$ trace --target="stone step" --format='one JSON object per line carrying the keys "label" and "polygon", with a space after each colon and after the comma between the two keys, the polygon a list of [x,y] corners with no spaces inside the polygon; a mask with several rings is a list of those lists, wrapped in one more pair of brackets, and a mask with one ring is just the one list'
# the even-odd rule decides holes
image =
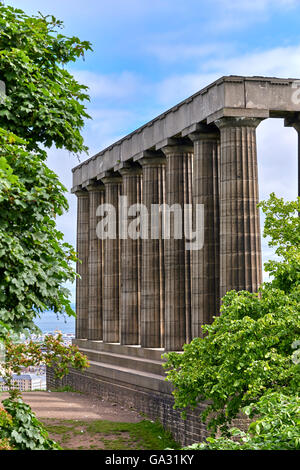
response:
{"label": "stone step", "polygon": [[162,348],[143,348],[139,345],[122,345],[118,343],[104,343],[103,341],[80,339],[73,340],[73,344],[78,346],[81,350],[83,348],[92,350],[101,351],[109,353],[109,352],[122,355],[134,357],[143,358],[151,360],[162,361],[161,357],[166,351]]}
{"label": "stone step", "polygon": [[133,385],[147,389],[151,392],[153,391],[157,391],[170,394],[172,391],[172,387],[170,383],[165,380],[165,378],[160,375],[148,372],[144,372],[139,370],[135,370],[121,366],[90,361],[90,366],[87,371],[96,374],[100,378]]}
{"label": "stone step", "polygon": [[97,363],[101,363],[113,365],[117,367],[121,366],[134,371],[138,370],[139,371],[151,373],[158,375],[165,376],[165,372],[162,366],[162,361],[152,360],[154,359],[148,359],[130,356],[122,354],[118,354],[110,352],[100,351],[93,349],[86,348],[80,347],[80,351],[87,356],[89,360]]}

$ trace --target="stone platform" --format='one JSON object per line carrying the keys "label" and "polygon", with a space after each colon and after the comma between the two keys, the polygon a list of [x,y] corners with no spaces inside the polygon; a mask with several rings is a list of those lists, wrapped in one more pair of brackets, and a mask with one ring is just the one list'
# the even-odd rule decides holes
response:
{"label": "stone platform", "polygon": [[107,400],[137,411],[146,418],[160,421],[165,428],[170,431],[175,439],[185,445],[203,440],[208,435],[205,425],[199,420],[199,412],[204,409],[206,405],[201,405],[197,410],[188,412],[185,421],[181,417],[181,412],[173,408],[174,400],[172,393],[172,385],[166,381],[161,356],[165,350],[158,348],[143,348],[139,346],[128,346],[115,343],[103,343],[102,341],[78,340],[73,341],[89,359],[90,367],[83,372],[71,368],[69,374],[61,380],[55,378],[52,369],[47,368],[47,390],[54,390],[67,385],[76,390]]}

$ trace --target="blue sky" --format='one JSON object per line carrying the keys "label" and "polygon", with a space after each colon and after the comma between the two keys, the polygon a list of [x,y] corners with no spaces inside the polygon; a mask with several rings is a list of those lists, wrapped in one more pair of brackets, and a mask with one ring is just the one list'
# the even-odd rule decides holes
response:
{"label": "blue sky", "polygon": [[[90,87],[91,102],[86,106],[93,120],[86,123],[84,137],[92,155],[223,75],[255,75],[300,78],[300,0],[222,0],[207,1],[197,0],[84,0],[6,0],[6,4],[20,8],[30,14],[35,14],[39,10],[44,14],[53,14],[65,22],[64,34],[73,35],[92,42],[94,51],[86,55],[85,61],[79,60],[70,70],[83,83]],[[257,130],[260,194],[260,199],[265,199],[271,191],[287,199],[294,199],[297,194],[297,136],[293,129],[283,127],[282,120],[269,119],[261,123]],[[71,186],[71,168],[77,164],[76,156],[52,148],[49,152],[48,164],[59,176],[69,190]],[[74,196],[68,196],[71,210],[58,221],[59,227],[64,233],[67,241],[75,245],[76,227],[76,201]],[[273,254],[263,241],[264,260]]]}

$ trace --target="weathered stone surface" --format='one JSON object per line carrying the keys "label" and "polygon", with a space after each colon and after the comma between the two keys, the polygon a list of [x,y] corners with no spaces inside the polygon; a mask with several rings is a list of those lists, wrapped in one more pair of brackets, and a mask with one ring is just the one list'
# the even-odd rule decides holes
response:
{"label": "weathered stone surface", "polygon": [[119,176],[109,176],[101,179],[105,186],[105,203],[110,204],[116,209],[116,238],[112,239],[108,238],[103,240],[104,250],[104,282],[103,305],[103,340],[107,342],[119,342],[120,338],[120,320],[119,316],[120,310],[120,289],[121,281],[120,258],[120,240],[118,235],[119,231],[119,226],[118,219],[119,215],[118,210],[119,197],[121,193],[121,185],[122,181]]}
{"label": "weathered stone surface", "polygon": [[[127,236],[121,240],[121,291],[120,308],[121,336],[120,340],[121,344],[130,345],[140,343],[140,310],[141,268],[140,264],[141,260],[140,252],[141,250],[141,241],[139,238],[135,239]],[[125,167],[119,170],[122,176],[123,186],[122,191],[122,195],[127,197],[128,207],[141,203],[141,181],[142,173],[141,168],[131,167]],[[128,226],[125,226],[126,222],[129,225],[132,219],[126,215],[124,222],[124,228],[127,234]]]}
{"label": "weathered stone surface", "polygon": [[258,188],[256,142],[256,127],[262,120],[255,118],[225,118],[216,121],[216,125],[220,128],[221,149],[220,166],[220,294],[221,298],[228,290],[247,290],[251,292],[256,292],[262,280],[261,251],[259,211],[257,205],[259,201]]}
{"label": "weathered stone surface", "polygon": [[103,262],[104,258],[103,245],[103,241],[97,237],[96,229],[97,223],[96,213],[98,206],[104,203],[105,198],[104,189],[104,185],[96,184],[92,184],[87,186],[89,193],[89,249],[88,270],[89,284],[88,307],[88,329],[87,338],[93,340],[101,340],[103,337],[103,317],[102,313],[103,297]]}
{"label": "weathered stone surface", "polygon": [[176,213],[170,216],[170,238],[164,240],[165,285],[165,307],[164,330],[165,341],[164,346],[167,351],[174,350],[181,350],[183,345],[191,339],[191,311],[190,298],[191,294],[190,281],[190,260],[191,252],[185,249],[186,240],[184,234],[184,204],[191,204],[191,188],[193,145],[175,141],[173,142],[164,142],[162,149],[166,156],[166,203],[170,208],[174,207],[179,209],[180,220],[181,238],[177,239],[174,232],[175,227],[174,220]]}
{"label": "weathered stone surface", "polygon": [[[142,239],[142,252],[141,263],[142,267],[141,290],[141,345],[144,347],[157,348],[164,347],[163,327],[164,329],[164,309],[165,303],[164,282],[165,278],[164,265],[164,247],[162,238],[161,227],[158,227],[158,236],[155,240],[151,236],[151,224],[148,224],[147,231],[147,238]],[[165,159],[154,155],[152,158],[146,157],[139,161],[143,168],[142,197],[142,201],[151,215],[151,204],[163,204],[165,201]]]}
{"label": "weathered stone surface", "polygon": [[80,277],[76,279],[76,338],[87,338],[88,334],[88,306],[89,284],[88,267],[89,245],[89,196],[87,191],[76,191],[77,201],[77,248],[78,258],[82,261],[77,263],[76,270]]}
{"label": "weathered stone surface", "polygon": [[204,245],[202,249],[192,251],[192,296],[191,300],[192,304],[192,338],[202,336],[202,330],[201,326],[212,322],[214,316],[218,314],[220,302],[219,294],[219,271],[220,267],[219,258],[219,227],[220,223],[219,218],[219,140],[220,138],[218,129],[212,126],[201,125],[192,133],[188,135],[194,143],[193,188],[193,207],[195,208],[198,203],[204,205]]}

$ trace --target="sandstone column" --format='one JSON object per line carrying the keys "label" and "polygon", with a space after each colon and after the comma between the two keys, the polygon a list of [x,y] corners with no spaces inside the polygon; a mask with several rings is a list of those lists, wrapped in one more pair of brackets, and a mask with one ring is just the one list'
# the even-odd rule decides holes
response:
{"label": "sandstone column", "polygon": [[[186,269],[186,262],[190,263],[186,251],[186,241],[184,235],[184,204],[193,202],[189,198],[189,192],[188,185],[189,173],[186,168],[191,168],[193,155],[193,146],[189,144],[181,144],[170,139],[167,145],[161,148],[166,156],[166,203],[169,207],[171,216],[170,219],[170,237],[164,241],[165,257],[165,348],[167,351],[174,350],[181,350],[184,343],[190,341],[190,302],[186,301],[190,293],[190,289],[188,275],[189,269]],[[172,215],[172,205],[176,212],[176,217],[178,217],[178,233],[176,234],[176,228],[175,219]],[[168,221],[166,212],[165,217],[166,224]]]}
{"label": "sandstone column", "polygon": [[89,244],[89,196],[87,191],[81,190],[83,191],[76,191],[75,193],[77,197],[77,255],[81,262],[78,262],[76,266],[76,270],[80,277],[76,279],[76,338],[81,339],[86,339],[88,335],[88,291],[89,287],[88,266]]}
{"label": "sandstone column", "polygon": [[151,233],[151,227],[154,228],[154,222],[150,220],[152,204],[163,204],[165,197],[165,158],[159,157],[155,157],[154,151],[151,158],[148,156],[139,160],[143,170],[142,187],[142,201],[148,211],[149,216],[146,236],[142,241],[141,272],[141,346],[151,348],[159,348],[164,346],[164,250],[163,241],[161,237],[161,221],[158,225],[156,234]]}
{"label": "sandstone column", "polygon": [[115,237],[105,239],[103,244],[104,248],[104,276],[103,309],[103,342],[119,342],[120,338],[119,331],[119,314],[120,292],[120,283],[121,279],[120,272],[120,251],[119,228],[119,210],[118,212],[119,196],[121,193],[121,185],[122,181],[121,177],[113,175],[102,178],[105,187],[105,203],[110,204],[115,211]]}
{"label": "sandstone column", "polygon": [[214,316],[218,314],[220,301],[219,296],[219,202],[218,179],[218,162],[219,132],[217,128],[199,125],[199,130],[188,135],[194,143],[193,188],[193,208],[195,209],[197,204],[202,204],[204,208],[204,245],[200,250],[192,250],[192,338],[196,337],[203,336],[203,331],[200,325],[211,323]]}
{"label": "sandstone column", "polygon": [[[124,221],[126,237],[121,240],[121,308],[120,312],[121,330],[121,336],[120,340],[121,344],[139,344],[140,300],[140,287],[139,270],[140,256],[139,256],[141,241],[139,238],[133,239],[128,232],[128,227],[126,221],[129,225],[133,218],[129,216],[127,221],[127,214]],[[141,168],[127,166],[119,170],[122,176],[123,186],[122,191],[122,195],[127,197],[128,208],[141,203],[141,176],[142,172]]]}
{"label": "sandstone column", "polygon": [[260,229],[259,212],[257,205],[259,201],[258,187],[256,143],[256,128],[262,119],[254,118],[234,118],[224,117],[214,123],[219,127],[221,135],[220,176],[220,293],[221,297],[229,290],[246,290],[253,292],[257,291],[262,279]]}
{"label": "sandstone column", "polygon": [[104,204],[104,185],[100,184],[92,184],[87,186],[89,193],[89,259],[88,263],[89,277],[88,310],[88,339],[95,340],[102,340],[102,309],[103,287],[103,241],[97,237],[96,230],[97,222],[96,211],[99,205]]}

